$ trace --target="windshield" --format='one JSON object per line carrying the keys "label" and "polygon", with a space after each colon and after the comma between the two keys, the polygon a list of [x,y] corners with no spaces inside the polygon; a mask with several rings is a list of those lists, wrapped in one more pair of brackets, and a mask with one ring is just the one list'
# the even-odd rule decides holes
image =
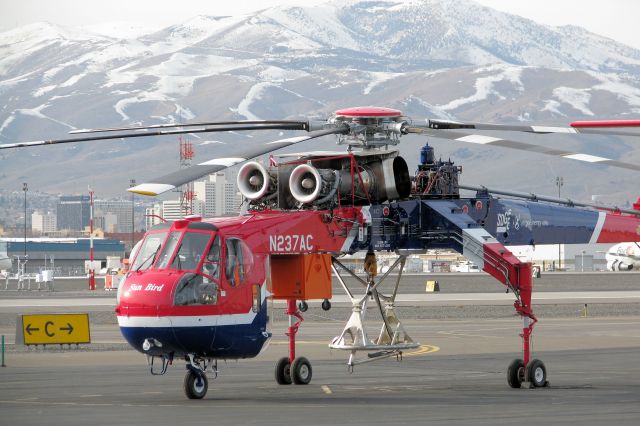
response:
{"label": "windshield", "polygon": [[166,268],[173,255],[173,254],[182,234],[181,232],[171,232],[168,239],[158,257],[158,262],[155,268]]}
{"label": "windshield", "polygon": [[183,237],[178,247],[178,250],[171,264],[171,268],[182,270],[194,270],[199,265],[200,261],[205,254],[205,250],[212,235],[209,233],[186,232]]}
{"label": "windshield", "polygon": [[132,270],[136,271],[148,269],[154,262],[157,254],[168,232],[158,232],[156,233],[149,233],[146,237],[141,247],[138,252],[135,260],[131,268]]}
{"label": "windshield", "polygon": [[201,270],[205,277],[205,281],[209,281],[212,277],[215,281],[219,281],[220,277],[220,254],[221,248],[220,239],[217,235],[210,248],[204,261]]}

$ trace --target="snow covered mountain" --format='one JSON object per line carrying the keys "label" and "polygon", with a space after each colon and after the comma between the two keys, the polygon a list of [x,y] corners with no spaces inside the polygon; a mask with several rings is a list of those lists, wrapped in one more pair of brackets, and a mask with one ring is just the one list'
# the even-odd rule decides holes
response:
{"label": "snow covered mountain", "polygon": [[[121,38],[43,23],[30,25],[0,34],[0,142],[63,137],[69,129],[190,120],[325,117],[338,108],[357,105],[394,106],[416,119],[433,116],[499,122],[532,121],[548,124],[565,123],[574,119],[637,117],[640,112],[640,51],[576,27],[549,27],[464,0],[383,1],[342,0],[313,7],[275,7],[251,15],[227,17],[198,16],[186,22],[136,37],[133,30],[124,31]],[[157,140],[116,141],[0,152],[0,179],[4,188],[19,187],[24,180],[44,191],[84,192],[88,183],[105,194],[122,194],[131,177],[143,181],[178,166],[176,138]],[[505,187],[505,180],[511,189],[551,193],[558,170],[575,175],[564,182],[575,181],[572,196],[585,198],[592,194],[608,194],[614,201],[636,199],[634,174],[594,168],[515,153],[439,142],[438,151],[465,163],[464,182]],[[219,134],[195,139],[197,160],[205,160],[232,150],[235,143],[257,143],[280,135],[274,133],[249,135]],[[640,151],[628,140],[606,140],[606,146],[580,139],[554,138],[552,143],[566,143],[569,148],[640,163]],[[401,148],[409,154],[425,141],[415,136]],[[308,146],[316,148],[334,144],[330,137]],[[500,160],[500,166],[487,173],[487,160]]]}

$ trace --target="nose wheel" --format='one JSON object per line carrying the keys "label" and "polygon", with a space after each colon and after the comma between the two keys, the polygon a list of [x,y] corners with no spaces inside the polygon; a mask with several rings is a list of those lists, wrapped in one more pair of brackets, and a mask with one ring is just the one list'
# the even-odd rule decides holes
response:
{"label": "nose wheel", "polygon": [[206,375],[202,372],[193,371],[192,369],[189,369],[186,374],[184,380],[184,388],[186,396],[190,399],[202,399],[206,395],[208,388],[208,381]]}

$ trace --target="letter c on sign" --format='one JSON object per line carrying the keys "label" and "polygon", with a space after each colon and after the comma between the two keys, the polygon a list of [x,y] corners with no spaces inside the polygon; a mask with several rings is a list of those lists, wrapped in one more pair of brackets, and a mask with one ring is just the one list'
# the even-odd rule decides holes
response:
{"label": "letter c on sign", "polygon": [[53,326],[54,324],[53,322],[49,321],[48,320],[45,324],[45,333],[48,337],[52,337],[56,334],[54,332],[50,332],[49,330],[49,326]]}

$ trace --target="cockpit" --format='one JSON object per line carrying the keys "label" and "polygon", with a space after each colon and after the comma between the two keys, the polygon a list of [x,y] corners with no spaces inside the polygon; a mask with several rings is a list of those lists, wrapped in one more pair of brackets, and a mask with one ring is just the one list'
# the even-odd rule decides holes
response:
{"label": "cockpit", "polygon": [[176,286],[173,299],[175,306],[200,305],[214,305],[218,303],[218,297],[221,289],[238,287],[247,282],[253,263],[253,255],[245,242],[238,237],[222,235],[214,225],[200,222],[180,221],[171,226],[165,225],[154,228],[147,233],[130,268],[132,272],[147,271],[165,271],[169,272],[184,271]]}

